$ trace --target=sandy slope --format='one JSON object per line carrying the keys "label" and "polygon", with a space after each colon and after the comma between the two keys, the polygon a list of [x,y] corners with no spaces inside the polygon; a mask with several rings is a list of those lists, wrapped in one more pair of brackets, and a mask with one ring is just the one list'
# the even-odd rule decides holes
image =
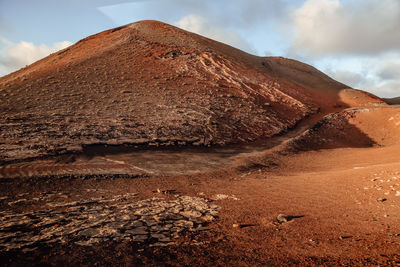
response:
{"label": "sandy slope", "polygon": [[294,139],[290,141],[289,146],[293,146],[295,149],[308,150],[327,148],[348,147],[366,147],[375,145],[384,146],[398,145],[400,142],[400,108],[397,106],[388,106],[384,107],[358,108],[347,109],[340,112],[327,115],[320,121],[308,130]]}

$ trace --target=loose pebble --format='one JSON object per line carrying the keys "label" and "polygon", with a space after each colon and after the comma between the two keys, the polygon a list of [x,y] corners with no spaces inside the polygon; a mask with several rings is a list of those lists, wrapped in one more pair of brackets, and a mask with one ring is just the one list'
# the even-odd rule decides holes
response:
{"label": "loose pebble", "polygon": [[279,214],[276,219],[277,219],[277,220],[280,224],[288,222],[288,216],[283,214]]}

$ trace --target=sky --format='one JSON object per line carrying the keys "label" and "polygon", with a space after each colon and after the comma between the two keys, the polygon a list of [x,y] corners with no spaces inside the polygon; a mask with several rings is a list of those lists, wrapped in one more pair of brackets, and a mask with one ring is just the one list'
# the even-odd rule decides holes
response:
{"label": "sky", "polygon": [[357,89],[368,91],[380,97],[393,97],[400,96],[400,0],[205,0],[139,0],[133,1],[111,0],[0,0],[0,77],[32,63],[56,51],[64,48],[90,35],[112,28],[145,19],[159,20],[228,44],[258,56],[281,56],[296,59],[312,65],[337,80]]}

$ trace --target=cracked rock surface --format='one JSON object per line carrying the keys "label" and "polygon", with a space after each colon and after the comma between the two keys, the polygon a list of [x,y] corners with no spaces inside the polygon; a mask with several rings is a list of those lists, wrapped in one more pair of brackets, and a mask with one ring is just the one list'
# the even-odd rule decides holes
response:
{"label": "cracked rock surface", "polygon": [[[208,223],[214,220],[218,213],[219,207],[215,205],[210,205],[206,199],[196,197],[182,196],[172,200],[166,200],[162,198],[153,198],[135,201],[136,193],[128,193],[108,198],[102,197],[89,199],[84,201],[64,202],[47,202],[48,209],[30,212],[2,211],[0,215],[0,251],[8,251],[16,249],[26,252],[37,249],[43,244],[62,243],[69,241],[82,246],[90,246],[105,241],[120,241],[127,240],[135,242],[145,242],[153,246],[165,246],[174,244],[174,238],[179,237],[180,233],[187,231],[194,232],[206,230]],[[26,198],[7,203],[11,205],[15,205],[21,202],[31,201]]]}

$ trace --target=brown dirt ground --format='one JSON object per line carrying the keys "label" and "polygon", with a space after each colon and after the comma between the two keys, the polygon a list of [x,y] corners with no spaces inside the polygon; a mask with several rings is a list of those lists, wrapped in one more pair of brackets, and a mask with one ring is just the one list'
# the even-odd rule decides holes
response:
{"label": "brown dirt ground", "polygon": [[[43,249],[33,254],[1,253],[2,265],[18,266],[23,264],[66,265],[195,265],[215,266],[230,265],[238,266],[307,264],[324,265],[396,265],[400,264],[400,196],[395,196],[396,190],[400,190],[400,165],[397,146],[381,148],[346,148],[306,152],[274,159],[280,164],[272,168],[250,169],[245,172],[233,168],[212,173],[188,176],[139,178],[39,180],[35,179],[18,179],[2,181],[1,193],[11,197],[21,193],[35,194],[35,192],[50,190],[68,192],[81,192],[86,188],[108,188],[112,194],[138,191],[140,199],[155,196],[153,192],[157,188],[175,190],[182,194],[195,196],[202,192],[208,197],[218,193],[238,196],[239,200],[214,201],[222,207],[218,220],[210,225],[210,231],[196,236],[181,237],[182,244],[165,248],[151,248],[128,242],[120,244],[108,243],[92,248],[85,248],[68,244]],[[276,224],[276,215],[281,214],[297,217],[284,224]],[[183,244],[188,238],[203,241],[205,245],[193,246]],[[30,210],[41,207],[16,207],[22,210]],[[378,202],[377,198],[387,198],[385,202]],[[234,224],[246,226],[234,228]],[[86,192],[84,197],[91,197]]]}

